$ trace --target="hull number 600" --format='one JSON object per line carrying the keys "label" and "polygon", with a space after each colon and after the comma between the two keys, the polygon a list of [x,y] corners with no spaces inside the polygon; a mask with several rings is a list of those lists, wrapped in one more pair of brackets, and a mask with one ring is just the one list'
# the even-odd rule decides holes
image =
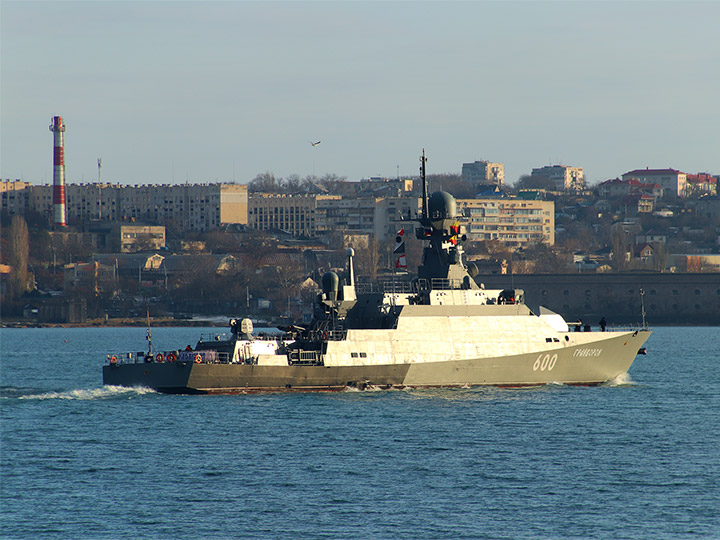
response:
{"label": "hull number 600", "polygon": [[533,370],[536,371],[551,371],[555,366],[558,356],[557,354],[549,355],[551,354],[540,354],[536,360],[533,365]]}

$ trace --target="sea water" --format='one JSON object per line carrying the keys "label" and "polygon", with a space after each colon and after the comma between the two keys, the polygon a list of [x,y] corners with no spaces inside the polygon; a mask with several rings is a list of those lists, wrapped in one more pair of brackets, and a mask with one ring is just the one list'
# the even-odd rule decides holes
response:
{"label": "sea water", "polygon": [[[489,388],[215,396],[162,395],[149,390],[102,387],[101,370],[107,353],[144,350],[145,328],[76,329],[1,329],[1,435],[0,534],[1,538],[98,539],[172,538],[329,539],[597,538],[601,539],[720,538],[720,330],[716,328],[656,328],[647,344],[648,356],[639,356],[626,377],[601,387],[550,386],[521,390]],[[198,328],[157,328],[152,331],[157,349],[178,348],[196,342]]]}

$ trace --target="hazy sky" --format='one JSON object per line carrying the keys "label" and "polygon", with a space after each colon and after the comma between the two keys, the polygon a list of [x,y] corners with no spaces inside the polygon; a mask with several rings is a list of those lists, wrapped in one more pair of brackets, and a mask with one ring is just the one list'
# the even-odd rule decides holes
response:
{"label": "hazy sky", "polygon": [[463,162],[484,160],[504,162],[509,183],[538,166],[560,164],[584,167],[587,180],[594,184],[638,167],[673,168],[688,172],[720,173],[720,2],[345,2],[1,1],[0,177],[41,183],[52,181],[52,135],[48,129],[52,115],[62,115],[66,123],[66,167],[68,183],[97,180],[97,158],[103,158],[102,179],[126,184],[248,180],[268,170],[278,176],[334,173],[352,180],[374,176],[417,175],[421,149],[428,151],[428,173],[459,173]]}

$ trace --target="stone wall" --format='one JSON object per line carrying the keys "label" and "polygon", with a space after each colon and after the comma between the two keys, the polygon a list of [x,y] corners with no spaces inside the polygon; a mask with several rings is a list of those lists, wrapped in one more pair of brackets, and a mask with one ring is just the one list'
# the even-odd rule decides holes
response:
{"label": "stone wall", "polygon": [[537,313],[537,306],[542,305],[563,315],[568,322],[580,320],[596,326],[601,318],[605,317],[609,324],[636,324],[642,322],[642,311],[640,289],[644,291],[644,305],[647,324],[698,325],[720,325],[720,273],[657,274],[653,273],[625,273],[621,274],[541,274],[487,275],[479,276],[475,279],[489,289],[502,288],[520,288],[525,290],[526,304]]}

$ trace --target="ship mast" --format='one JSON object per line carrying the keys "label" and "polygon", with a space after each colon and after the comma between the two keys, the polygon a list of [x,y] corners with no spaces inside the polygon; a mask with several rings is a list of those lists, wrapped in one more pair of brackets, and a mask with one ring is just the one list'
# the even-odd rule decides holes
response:
{"label": "ship mast", "polygon": [[428,195],[427,191],[426,170],[426,165],[427,159],[425,155],[425,151],[423,148],[421,159],[420,157],[421,165],[420,169],[422,184],[422,214],[421,219],[428,219]]}

